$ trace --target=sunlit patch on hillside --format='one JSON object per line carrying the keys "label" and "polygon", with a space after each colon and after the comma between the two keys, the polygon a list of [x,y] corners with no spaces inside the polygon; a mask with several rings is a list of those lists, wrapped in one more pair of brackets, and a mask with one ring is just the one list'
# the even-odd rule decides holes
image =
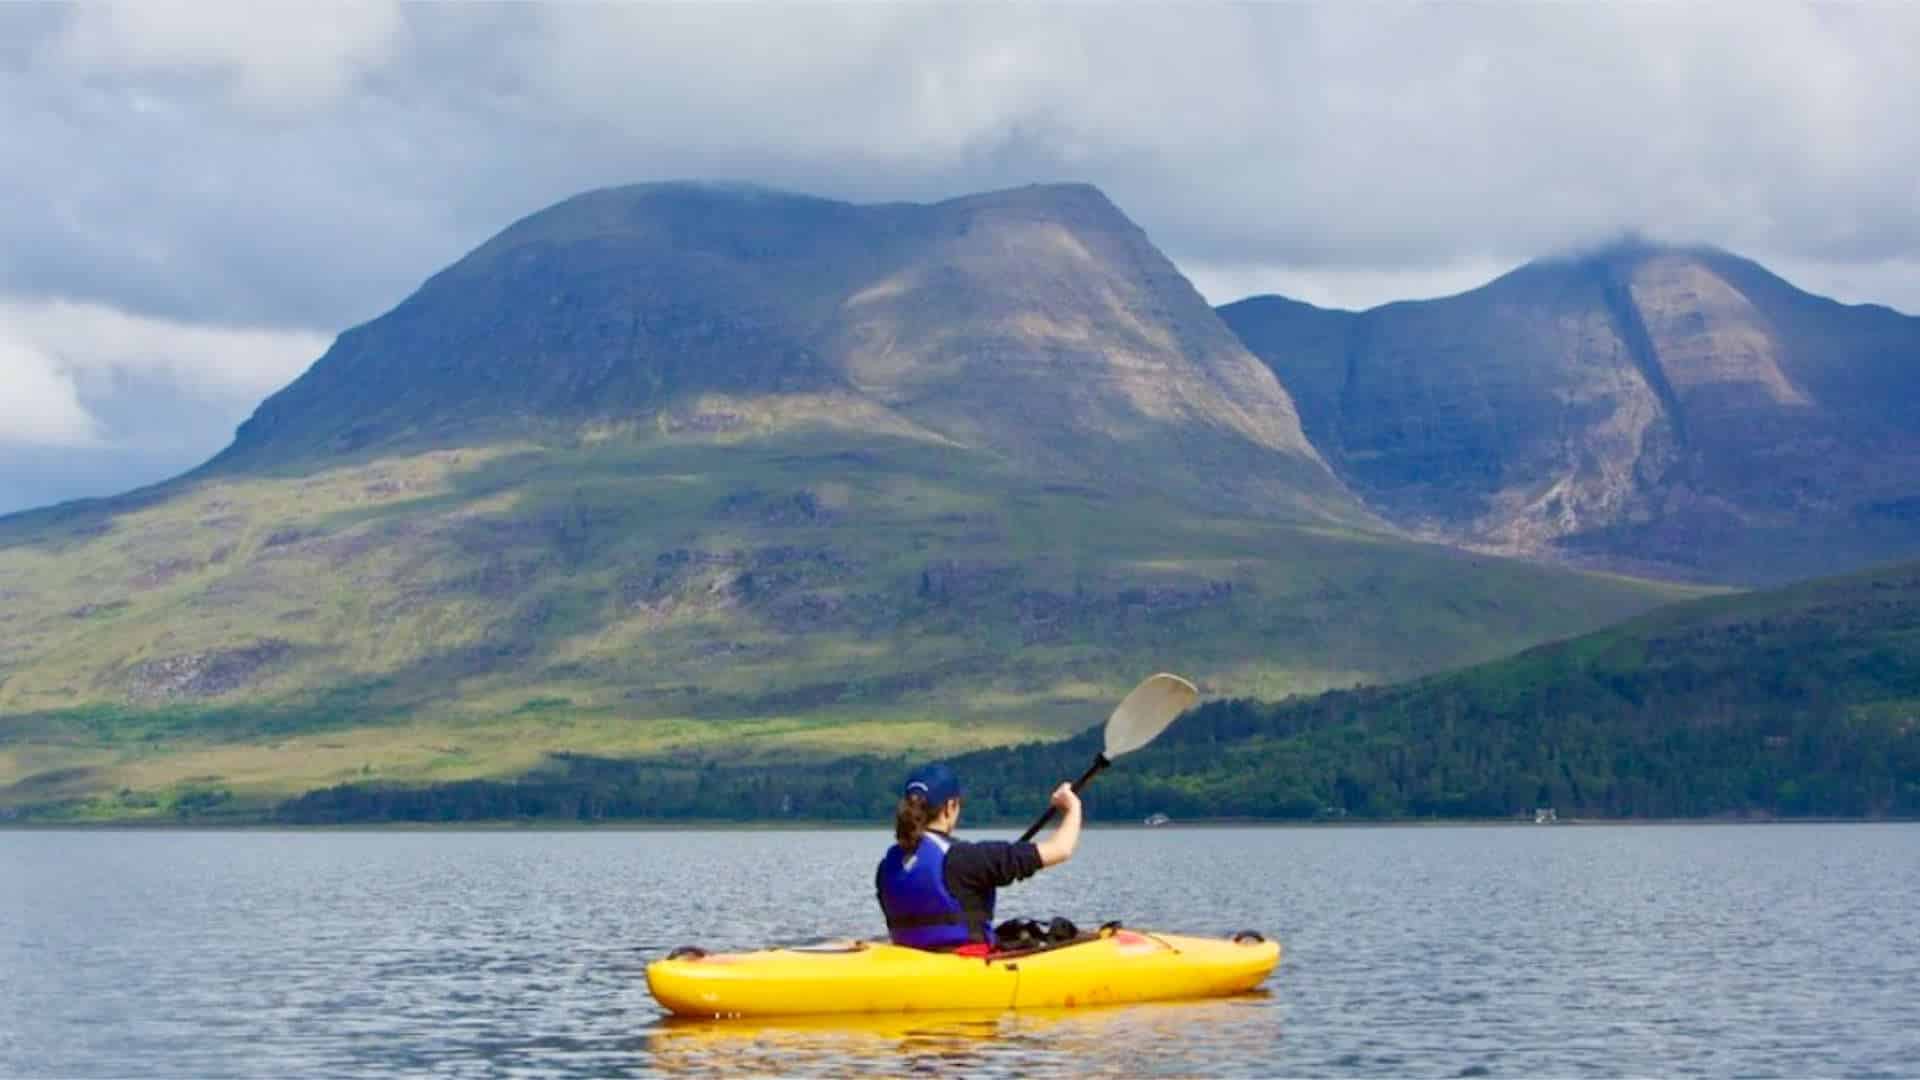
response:
{"label": "sunlit patch on hillside", "polygon": [[1464,575],[1457,554],[1191,509],[1018,474],[996,459],[922,439],[799,425],[732,442],[626,437],[442,451],[280,476],[219,477],[110,517],[96,534],[0,547],[0,589],[9,590],[6,682],[0,686],[0,802],[8,806],[89,804],[108,816],[241,807],[318,785],[513,776],[562,751],[614,760],[662,753],[743,761],[898,750],[943,753],[1081,730],[1146,671],[1180,669],[1219,694],[1268,694],[1389,677],[1499,654],[1552,628],[1581,628],[1653,604],[1671,590],[1492,561]]}

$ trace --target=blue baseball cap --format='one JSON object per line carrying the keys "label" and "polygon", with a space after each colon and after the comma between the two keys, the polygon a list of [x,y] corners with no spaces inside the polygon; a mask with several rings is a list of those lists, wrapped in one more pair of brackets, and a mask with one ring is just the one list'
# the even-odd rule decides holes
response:
{"label": "blue baseball cap", "polygon": [[921,794],[929,806],[937,809],[961,794],[958,778],[952,769],[943,763],[936,762],[921,766],[910,774],[903,788],[903,795]]}

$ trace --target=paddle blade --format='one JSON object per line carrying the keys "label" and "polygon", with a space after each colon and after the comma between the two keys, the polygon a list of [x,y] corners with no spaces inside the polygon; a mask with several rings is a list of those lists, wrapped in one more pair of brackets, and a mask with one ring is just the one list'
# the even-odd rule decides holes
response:
{"label": "paddle blade", "polygon": [[1198,691],[1192,683],[1176,675],[1161,672],[1146,679],[1123,699],[1111,715],[1105,733],[1105,756],[1110,760],[1139,748],[1153,740],[1180,715],[1197,701]]}

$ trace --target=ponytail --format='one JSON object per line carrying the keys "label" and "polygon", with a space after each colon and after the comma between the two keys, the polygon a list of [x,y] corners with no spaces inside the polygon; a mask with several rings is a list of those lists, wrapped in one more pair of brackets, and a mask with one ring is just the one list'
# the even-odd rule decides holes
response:
{"label": "ponytail", "polygon": [[897,805],[895,825],[896,841],[901,851],[909,856],[917,850],[926,827],[935,815],[922,794],[917,791],[903,796]]}

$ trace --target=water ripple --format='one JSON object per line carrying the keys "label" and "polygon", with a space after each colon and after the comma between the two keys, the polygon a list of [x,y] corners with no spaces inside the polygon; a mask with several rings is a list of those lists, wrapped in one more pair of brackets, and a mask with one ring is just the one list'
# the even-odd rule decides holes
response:
{"label": "water ripple", "polygon": [[1210,933],[1257,928],[1285,942],[1286,960],[1264,993],[1235,1000],[1071,1012],[764,1023],[682,1022],[663,1017],[644,989],[644,963],[683,943],[721,949],[877,934],[870,873],[885,837],[869,832],[0,832],[0,1076],[589,1076],[935,1074],[982,1076],[1312,1076],[1913,1075],[1920,1053],[1909,1007],[1920,987],[1920,826],[1282,829],[1090,831],[1079,859],[1007,894],[1003,911]]}

